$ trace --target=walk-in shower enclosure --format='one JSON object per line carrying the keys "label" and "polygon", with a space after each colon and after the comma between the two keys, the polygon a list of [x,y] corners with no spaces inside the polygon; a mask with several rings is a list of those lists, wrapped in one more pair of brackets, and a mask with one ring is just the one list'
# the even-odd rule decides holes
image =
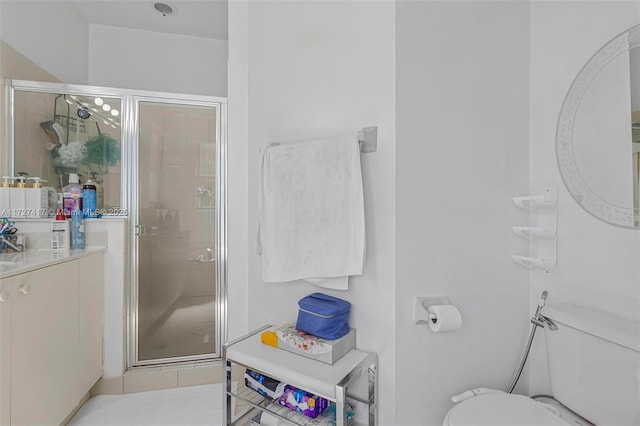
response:
{"label": "walk-in shower enclosure", "polygon": [[125,270],[127,283],[128,366],[133,367],[219,358],[226,328],[226,220],[225,216],[226,138],[226,98],[141,91],[101,87],[10,80],[6,82],[7,147],[2,172],[12,176],[25,175],[42,178],[60,194],[71,173],[78,173],[82,184],[92,178],[103,191],[98,211],[106,217],[121,217],[128,222],[128,239]]}

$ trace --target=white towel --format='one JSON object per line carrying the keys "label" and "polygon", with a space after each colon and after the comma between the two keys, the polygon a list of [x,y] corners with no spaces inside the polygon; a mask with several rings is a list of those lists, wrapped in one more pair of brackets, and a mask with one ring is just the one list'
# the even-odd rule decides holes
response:
{"label": "white towel", "polygon": [[362,275],[365,250],[364,204],[359,146],[355,136],[321,140],[268,145],[262,152],[261,177],[259,192],[259,216],[258,249],[262,256],[262,274],[264,282],[280,282],[305,279],[314,284],[329,288],[347,290],[349,275]]}

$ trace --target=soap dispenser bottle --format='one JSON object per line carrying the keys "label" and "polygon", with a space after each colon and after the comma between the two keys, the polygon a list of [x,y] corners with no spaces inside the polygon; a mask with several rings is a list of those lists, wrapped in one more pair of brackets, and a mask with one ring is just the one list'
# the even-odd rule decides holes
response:
{"label": "soap dispenser bottle", "polygon": [[27,212],[29,217],[42,218],[49,217],[51,208],[50,203],[50,191],[56,191],[51,188],[43,188],[42,182],[48,182],[38,177],[31,177],[26,179],[34,181],[31,188],[27,188],[26,195]]}
{"label": "soap dispenser bottle", "polygon": [[14,178],[16,182],[15,187],[10,188],[10,193],[11,213],[10,217],[15,218],[23,218],[27,216],[26,191],[27,191],[26,176],[22,174],[19,176]]}
{"label": "soap dispenser bottle", "polygon": [[13,178],[9,176],[2,176],[3,181],[0,184],[0,217],[9,217],[11,213],[11,189],[13,185]]}

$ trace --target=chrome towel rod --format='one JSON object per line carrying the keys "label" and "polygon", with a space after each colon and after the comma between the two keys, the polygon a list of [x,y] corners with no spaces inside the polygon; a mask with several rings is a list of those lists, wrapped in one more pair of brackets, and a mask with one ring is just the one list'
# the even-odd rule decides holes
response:
{"label": "chrome towel rod", "polygon": [[358,140],[360,144],[360,149],[362,153],[371,153],[377,151],[377,136],[378,130],[377,126],[371,126],[364,128],[358,132]]}

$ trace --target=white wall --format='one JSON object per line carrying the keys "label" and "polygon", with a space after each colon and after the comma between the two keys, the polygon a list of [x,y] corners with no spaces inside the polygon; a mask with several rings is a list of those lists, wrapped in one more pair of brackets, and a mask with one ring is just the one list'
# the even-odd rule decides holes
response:
{"label": "white wall", "polygon": [[[394,343],[395,293],[394,213],[395,181],[395,70],[395,7],[392,1],[366,2],[266,1],[249,3],[243,29],[247,34],[248,89],[242,87],[243,81],[230,81],[230,93],[248,93],[248,239],[246,249],[249,253],[248,292],[248,326],[252,329],[266,323],[278,324],[296,319],[298,300],[311,292],[324,290],[306,283],[266,284],[262,282],[260,258],[253,251],[257,226],[258,148],[272,141],[285,141],[356,132],[364,126],[375,125],[379,126],[379,147],[377,152],[362,157],[367,229],[367,257],[363,276],[353,279],[347,292],[325,291],[353,302],[351,325],[357,329],[357,346],[379,354],[380,424],[395,424],[393,409],[395,365]],[[230,123],[230,145],[243,140],[241,122]],[[243,23],[241,17],[230,23],[230,39]],[[231,62],[230,74],[234,74],[241,60]],[[230,100],[230,116],[235,108]]]}
{"label": "white wall", "polygon": [[227,41],[156,32],[95,24],[90,24],[89,29],[90,39],[89,62],[89,83],[93,85],[190,94],[218,96],[225,97],[227,93]]}
{"label": "white wall", "polygon": [[37,1],[4,0],[0,1],[0,38],[19,52],[62,82],[73,84],[88,84],[88,72],[89,32],[87,23],[72,5],[66,2],[58,1]]}
{"label": "white wall", "polygon": [[[515,265],[509,255],[527,248],[512,236],[511,226],[520,224],[528,218],[514,207],[511,197],[527,194],[529,185],[529,8],[528,2],[446,1],[397,2],[396,41],[397,63],[396,122],[397,126],[396,301],[396,425],[440,425],[451,404],[450,396],[475,387],[487,387],[506,390],[512,380],[528,335],[528,271]],[[463,316],[463,326],[457,332],[434,334],[424,325],[414,325],[412,316],[414,296],[447,295]]]}
{"label": "white wall", "polygon": [[156,91],[218,96],[226,97],[227,93],[227,41],[163,33],[87,23],[71,3],[64,1],[43,1],[3,0],[0,4],[0,38],[62,82]]}
{"label": "white wall", "polygon": [[[629,317],[640,315],[640,262],[640,232],[605,224],[584,211],[571,197],[563,185],[555,159],[555,135],[558,116],[565,96],[576,75],[588,60],[611,39],[627,29],[640,23],[640,1],[605,1],[595,2],[558,1],[554,2],[532,2],[532,21],[531,44],[532,59],[531,74],[531,172],[532,186],[538,186],[545,182],[553,182],[559,189],[558,216],[558,264],[553,274],[531,273],[531,299],[536,300],[543,289],[549,290],[549,301],[566,299],[606,311],[619,313]],[[537,338],[532,363],[530,391],[536,393],[549,392],[543,340]]]}
{"label": "white wall", "polygon": [[254,235],[248,226],[248,161],[249,157],[248,144],[248,33],[248,0],[236,0],[229,3],[229,31],[228,119],[227,170],[228,233],[227,322],[228,340],[232,340],[248,332],[248,264],[249,250],[247,244],[250,235]]}

